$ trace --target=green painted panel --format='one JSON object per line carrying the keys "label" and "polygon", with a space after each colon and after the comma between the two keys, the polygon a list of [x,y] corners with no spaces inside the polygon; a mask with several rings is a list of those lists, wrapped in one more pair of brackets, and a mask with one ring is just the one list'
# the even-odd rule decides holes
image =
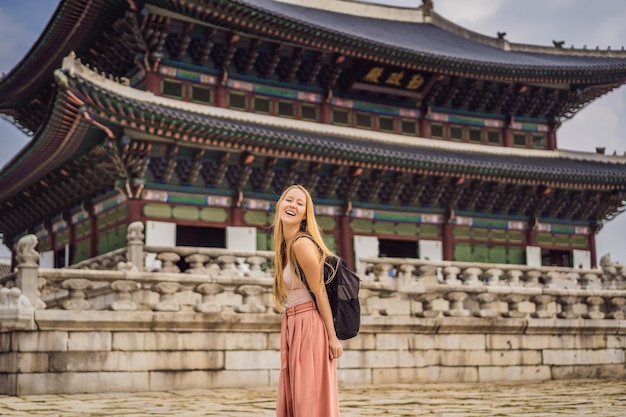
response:
{"label": "green painted panel", "polygon": [[128,207],[125,205],[119,207],[119,208],[115,210],[114,218],[117,222],[118,221],[126,220],[128,215]]}
{"label": "green painted panel", "polygon": [[552,237],[550,234],[542,233],[537,233],[536,239],[538,244],[551,244],[552,242]]}
{"label": "green painted panel", "polygon": [[576,236],[571,236],[571,237],[570,241],[573,246],[578,247],[586,248],[588,244],[588,241],[586,236],[578,235],[574,235]]}
{"label": "green painted panel", "polygon": [[473,226],[476,227],[492,228],[501,229],[508,229],[508,221],[494,219],[474,218],[473,221]]}
{"label": "green painted panel", "polygon": [[273,250],[273,235],[266,231],[261,229],[258,229],[256,234],[257,238],[257,250]]}
{"label": "green painted panel", "polygon": [[488,261],[492,263],[507,263],[507,252],[506,247],[502,246],[493,246],[489,248],[489,250]]}
{"label": "green painted panel", "polygon": [[56,235],[55,237],[56,237],[55,243],[57,246],[64,245],[68,243],[69,243],[69,232],[68,230],[64,230]]}
{"label": "green painted panel", "polygon": [[47,238],[40,240],[38,244],[37,249],[40,252],[47,251],[52,249],[51,246],[51,240],[50,238]]}
{"label": "green painted panel", "polygon": [[565,246],[569,246],[570,242],[570,237],[569,235],[559,234],[554,234],[553,237],[553,242],[556,244]]}
{"label": "green painted panel", "polygon": [[473,230],[472,228],[472,236],[474,239],[487,240],[489,239],[489,230],[487,229],[474,228]]}
{"label": "green painted panel", "polygon": [[162,204],[147,204],[143,206],[143,214],[147,217],[159,218],[163,218],[168,219],[172,217],[172,210],[170,206]]}
{"label": "green painted panel", "polygon": [[257,93],[270,95],[284,98],[297,99],[297,95],[298,95],[297,91],[289,90],[276,87],[272,87],[260,84],[254,84],[254,92]]}
{"label": "green painted panel", "polygon": [[323,235],[323,240],[327,247],[333,252],[337,251],[336,250],[336,241],[334,236],[332,235]]}
{"label": "green painted panel", "polygon": [[188,204],[192,205],[203,206],[207,205],[207,197],[203,195],[189,194],[183,194],[169,193],[168,196],[168,202],[175,204]]}
{"label": "green painted panel", "polygon": [[333,217],[325,216],[318,216],[317,219],[318,224],[322,230],[334,230],[336,227],[336,221]]}
{"label": "green painted panel", "polygon": [[374,224],[374,230],[376,233],[387,234],[394,234],[395,224],[390,222],[384,222],[376,221]]}
{"label": "green painted panel", "polygon": [[459,238],[467,238],[469,239],[471,235],[471,229],[468,227],[454,226],[452,232],[454,237]]}
{"label": "green painted panel", "polygon": [[454,124],[460,124],[478,126],[484,126],[486,122],[482,119],[478,119],[462,117],[463,116],[450,115],[448,121],[449,123]]}
{"label": "green painted panel", "polygon": [[522,231],[510,230],[508,232],[508,241],[510,242],[523,243],[524,241],[524,234]]}
{"label": "green painted panel", "polygon": [[255,225],[259,225],[264,226],[269,225],[268,214],[267,212],[252,211],[248,211],[244,213],[243,219],[246,224]]}
{"label": "green painted panel", "polygon": [[89,238],[81,241],[77,241],[75,251],[73,262],[76,263],[84,260],[90,258],[90,251],[91,247]]}
{"label": "green painted panel", "polygon": [[398,108],[396,107],[381,105],[362,102],[354,102],[353,108],[356,110],[361,110],[378,113],[386,114],[395,115],[399,114]]}
{"label": "green painted panel", "polygon": [[409,236],[414,236],[418,234],[419,230],[419,224],[413,223],[397,223],[395,226],[396,232],[398,235]]}
{"label": "green painted panel", "polygon": [[469,244],[458,243],[454,247],[454,260],[460,262],[468,262],[472,260],[471,247]]}
{"label": "green painted panel", "polygon": [[575,228],[574,226],[566,225],[551,225],[551,230],[553,233],[557,233],[574,234],[575,232]]}
{"label": "green painted panel", "polygon": [[490,232],[490,238],[495,241],[506,241],[507,239],[507,232],[503,230],[498,230],[492,229]]}
{"label": "green painted panel", "polygon": [[352,231],[357,232],[364,232],[371,233],[373,230],[373,223],[371,220],[365,219],[353,219],[350,224]]}
{"label": "green painted panel", "polygon": [[472,252],[472,257],[471,261],[474,262],[490,262],[489,259],[489,248],[485,245],[474,245]]}
{"label": "green painted panel", "polygon": [[512,264],[525,264],[526,262],[525,256],[526,256],[525,248],[521,247],[509,247],[507,253],[507,263]]}
{"label": "green painted panel", "polygon": [[428,224],[421,224],[419,227],[419,233],[418,231],[419,236],[426,237],[440,237],[440,228],[438,225]]}
{"label": "green painted panel", "polygon": [[199,209],[197,207],[189,206],[175,206],[172,210],[172,215],[174,219],[185,220],[190,220],[194,221],[199,219],[200,217]]}
{"label": "green painted panel", "polygon": [[202,208],[199,213],[200,219],[204,221],[219,222],[226,222],[228,219],[228,213],[225,209],[217,208]]}
{"label": "green painted panel", "polygon": [[404,222],[419,223],[421,220],[421,215],[414,213],[398,212],[394,212],[376,211],[375,216],[375,220],[396,221]]}

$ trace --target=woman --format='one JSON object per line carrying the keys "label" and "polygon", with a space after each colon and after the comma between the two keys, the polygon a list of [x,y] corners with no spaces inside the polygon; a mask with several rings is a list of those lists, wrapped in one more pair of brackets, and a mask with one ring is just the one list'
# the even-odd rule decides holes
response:
{"label": "woman", "polygon": [[[273,289],[274,301],[280,310],[285,309],[281,326],[281,368],[279,378],[276,417],[339,417],[339,410],[336,371],[336,359],[342,355],[343,348],[335,332],[332,314],[322,275],[322,265],[331,252],[323,242],[321,232],[315,218],[312,198],[306,189],[298,185],[292,185],[285,190],[278,201],[273,225],[274,229],[275,267]],[[310,294],[302,280],[306,281],[315,299]]]}

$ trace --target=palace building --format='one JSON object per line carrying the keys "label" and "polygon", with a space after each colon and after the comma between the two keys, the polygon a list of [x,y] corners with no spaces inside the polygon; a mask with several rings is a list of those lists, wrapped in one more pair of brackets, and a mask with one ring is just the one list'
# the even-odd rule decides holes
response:
{"label": "palace building", "polygon": [[271,250],[271,222],[277,198],[285,187],[296,182],[311,190],[329,246],[352,263],[362,256],[410,257],[435,260],[590,267],[596,264],[595,236],[600,227],[623,208],[626,183],[626,157],[559,150],[557,138],[558,126],[592,101],[626,83],[626,51],[569,49],[558,41],[547,47],[510,43],[503,32],[494,37],[473,33],[437,15],[430,0],[412,9],[336,0],[62,0],[41,36],[22,61],[0,80],[0,111],[33,138],[0,172],[0,230],[9,246],[25,233],[36,233],[45,266],[65,266],[126,246],[126,225],[136,221],[145,222],[147,245],[221,247],[245,251]]}

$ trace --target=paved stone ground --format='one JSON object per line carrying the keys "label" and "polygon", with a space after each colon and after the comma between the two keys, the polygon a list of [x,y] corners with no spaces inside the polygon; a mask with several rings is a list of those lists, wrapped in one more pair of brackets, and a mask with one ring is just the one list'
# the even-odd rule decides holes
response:
{"label": "paved stone ground", "polygon": [[[626,416],[626,381],[575,380],[567,381],[515,384],[426,384],[341,387],[340,400],[342,417],[392,416],[397,417],[427,416],[434,417],[547,417],[578,416],[621,417]],[[184,417],[211,416],[229,417],[274,416],[275,388],[242,389],[194,390],[158,393],[115,393],[68,395],[0,396],[0,415],[15,417],[29,416],[54,417],[122,416],[131,417],[180,416]]]}

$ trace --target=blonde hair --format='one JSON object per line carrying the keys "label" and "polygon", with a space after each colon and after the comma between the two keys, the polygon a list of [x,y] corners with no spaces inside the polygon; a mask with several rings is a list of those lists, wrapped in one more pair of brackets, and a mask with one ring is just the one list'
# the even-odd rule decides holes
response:
{"label": "blonde hair", "polygon": [[305,217],[301,224],[299,235],[303,235],[308,234],[317,245],[322,255],[320,265],[324,265],[327,257],[333,255],[330,250],[323,241],[323,233],[316,220],[312,198],[307,189],[300,185],[292,185],[284,190],[276,205],[276,210],[273,222],[275,259],[274,257],[274,269],[273,292],[275,306],[280,310],[286,305],[287,297],[287,290],[283,278],[283,271],[287,263],[291,263],[297,276],[302,280],[300,269],[298,266],[292,247],[297,237],[292,240],[291,247],[287,248],[283,232],[283,226],[278,212],[279,208],[287,193],[293,189],[297,189],[303,192],[305,196]]}

